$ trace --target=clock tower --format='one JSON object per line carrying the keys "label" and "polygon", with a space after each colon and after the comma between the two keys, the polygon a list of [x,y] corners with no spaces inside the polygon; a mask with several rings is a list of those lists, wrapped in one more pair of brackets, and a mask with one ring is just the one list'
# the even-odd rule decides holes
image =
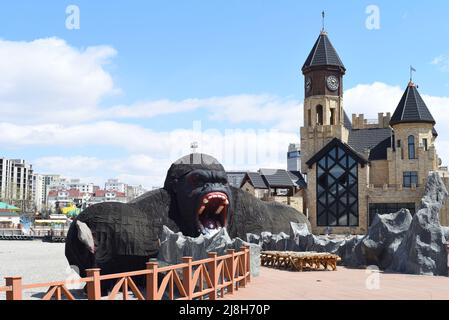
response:
{"label": "clock tower", "polygon": [[305,163],[335,137],[339,139],[343,142],[347,144],[349,132],[345,126],[345,116],[343,108],[343,80],[346,70],[336,51],[330,41],[326,32],[322,30],[302,68],[302,72],[304,76],[304,88],[305,92],[304,109],[304,123],[301,132],[302,171],[306,174],[308,169]]}

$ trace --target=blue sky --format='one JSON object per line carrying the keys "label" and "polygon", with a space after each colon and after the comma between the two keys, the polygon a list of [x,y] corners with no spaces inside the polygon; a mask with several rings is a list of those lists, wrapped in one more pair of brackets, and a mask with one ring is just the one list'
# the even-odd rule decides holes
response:
{"label": "blue sky", "polygon": [[[87,50],[104,46],[114,51],[99,54],[105,59],[97,65],[112,83],[107,89],[100,89],[93,107],[103,111],[115,106],[124,107],[164,100],[178,103],[187,99],[206,99],[205,106],[161,115],[118,117],[111,119],[106,116],[79,119],[62,115],[64,127],[79,126],[97,126],[100,121],[111,121],[116,125],[128,125],[137,130],[149,130],[154,134],[166,134],[178,129],[191,130],[193,121],[201,120],[203,129],[216,129],[222,133],[226,129],[278,129],[299,141],[300,108],[303,98],[303,82],[300,69],[320,31],[322,9],[326,10],[326,29],[346,67],[345,89],[350,90],[360,85],[383,84],[382,90],[395,90],[395,100],[399,89],[404,90],[408,80],[408,68],[411,63],[417,70],[415,77],[422,94],[442,99],[449,96],[449,44],[447,40],[449,5],[447,1],[418,2],[402,1],[334,1],[262,0],[116,1],[45,1],[18,1],[2,3],[0,14],[0,38],[9,43],[21,42],[30,43],[38,39],[57,38],[82,55]],[[136,155],[143,156],[149,161],[160,161],[161,168],[174,159],[158,154],[158,150],[129,150],[126,145],[93,142],[86,138],[85,143],[73,143],[71,135],[66,143],[52,144],[31,143],[5,145],[5,156],[26,158],[37,163],[36,169],[42,171],[65,170],[64,166],[51,164],[49,158],[59,162],[70,161],[71,157],[102,161],[124,160]],[[297,115],[291,110],[285,113],[297,118],[297,128],[284,124],[283,118],[260,119],[252,115],[235,120],[232,113],[239,114],[241,104],[232,102],[225,103],[227,117],[218,116],[223,103],[207,100],[212,98],[241,97],[241,95],[257,98],[269,96],[269,102],[255,102],[255,111],[259,104],[279,113],[297,103]],[[156,172],[145,172],[144,165],[130,175],[124,168],[85,171],[82,164],[80,169],[67,168],[67,174],[96,179],[114,175],[140,182],[138,175],[160,180]],[[349,93],[347,112],[364,112],[375,119],[377,110],[394,112],[394,98],[374,110]],[[74,4],[80,8],[80,30],[69,30],[65,28],[66,6]],[[368,5],[376,5],[380,10],[380,30],[368,30],[364,24],[368,16],[365,11]],[[57,120],[46,117],[28,124],[34,126],[57,124]],[[2,122],[21,127],[20,117],[11,117]],[[67,108],[66,104],[41,111],[51,113]],[[263,161],[254,165],[267,166],[277,163]],[[109,139],[100,133],[91,139]],[[49,97],[38,96],[44,106]],[[7,104],[0,105],[6,114]],[[161,141],[148,141],[148,144],[157,144]],[[375,90],[372,85],[364,90]],[[80,95],[90,95],[81,91]]]}

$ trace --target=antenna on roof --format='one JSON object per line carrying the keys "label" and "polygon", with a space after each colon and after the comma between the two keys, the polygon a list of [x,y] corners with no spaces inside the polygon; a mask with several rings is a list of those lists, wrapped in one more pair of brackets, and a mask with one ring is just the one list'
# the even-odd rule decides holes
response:
{"label": "antenna on roof", "polygon": [[323,9],[322,14],[322,28],[321,32],[324,33],[325,31],[325,12]]}
{"label": "antenna on roof", "polygon": [[192,153],[196,153],[199,146],[198,147],[198,142],[194,141],[196,142],[193,142],[191,143],[191,147]]}
{"label": "antenna on roof", "polygon": [[416,69],[412,66],[410,64],[410,84],[413,84],[413,72],[416,72]]}

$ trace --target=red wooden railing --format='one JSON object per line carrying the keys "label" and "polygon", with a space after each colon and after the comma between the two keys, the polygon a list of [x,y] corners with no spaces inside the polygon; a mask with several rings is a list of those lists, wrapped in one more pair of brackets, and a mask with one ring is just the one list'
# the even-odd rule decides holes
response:
{"label": "red wooden railing", "polygon": [[[183,263],[160,268],[157,262],[148,262],[145,270],[115,274],[101,275],[99,269],[86,269],[87,277],[75,280],[33,284],[22,284],[22,277],[5,277],[6,286],[0,288],[0,292],[6,292],[6,300],[22,300],[23,291],[28,289],[43,288],[48,288],[42,300],[62,300],[63,296],[68,300],[75,300],[74,296],[67,287],[67,285],[85,283],[87,287],[87,300],[101,300],[101,282],[105,280],[117,280],[107,298],[114,301],[118,293],[122,291],[124,301],[129,299],[130,290],[138,300],[161,300],[166,291],[170,300],[175,300],[175,289],[179,294],[178,300],[207,299],[214,300],[227,294],[232,294],[241,287],[245,287],[251,279],[250,270],[250,255],[248,246],[244,246],[237,253],[234,249],[227,250],[227,255],[219,256],[215,253],[209,253],[207,259],[192,262],[192,257],[183,257]],[[146,288],[145,296],[140,290],[131,277],[145,276]],[[158,283],[159,275],[162,275],[162,282]]]}

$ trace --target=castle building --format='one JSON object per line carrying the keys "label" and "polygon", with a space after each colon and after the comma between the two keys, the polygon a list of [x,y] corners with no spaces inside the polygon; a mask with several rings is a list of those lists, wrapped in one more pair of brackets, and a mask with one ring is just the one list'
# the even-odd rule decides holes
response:
{"label": "castle building", "polygon": [[[304,123],[300,130],[301,140],[301,171],[307,175],[306,206],[313,232],[319,234],[327,232],[346,234],[365,234],[375,215],[396,212],[402,208],[409,209],[413,215],[418,209],[424,192],[425,183],[429,172],[438,171],[448,187],[449,181],[447,169],[442,167],[435,148],[435,141],[438,135],[435,129],[436,122],[419,93],[416,85],[411,80],[391,117],[391,113],[379,114],[377,121],[368,121],[361,115],[352,115],[351,121],[344,111],[343,85],[346,68],[329,39],[324,29],[320,34],[302,68],[305,92],[304,109]],[[439,214],[442,225],[448,225],[448,203]]]}

